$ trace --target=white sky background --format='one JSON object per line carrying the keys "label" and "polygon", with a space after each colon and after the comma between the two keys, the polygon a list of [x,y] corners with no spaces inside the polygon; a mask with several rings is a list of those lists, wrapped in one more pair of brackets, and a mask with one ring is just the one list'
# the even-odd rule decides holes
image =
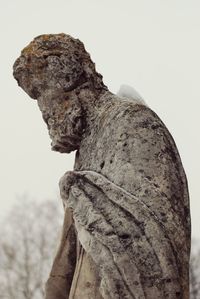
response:
{"label": "white sky background", "polygon": [[1,167],[0,178],[1,185],[0,216],[3,217],[18,198],[25,193],[38,200],[57,197],[59,193],[58,186],[59,178],[68,170],[73,168],[74,154],[64,155],[50,151],[50,141],[45,124],[42,120],[36,101],[30,99],[18,86],[12,75],[12,66],[14,61],[20,54],[21,49],[27,45],[35,36],[46,33],[66,33],[78,38],[83,41],[92,58],[96,62],[97,70],[104,75],[104,81],[112,92],[117,92],[121,84],[128,84],[133,86],[143,97],[149,106],[157,113],[167,126],[176,141],[188,179],[190,192],[193,229],[193,236],[200,237],[200,190],[199,186],[200,158],[199,121],[200,99],[200,0],[195,0],[65,0],[49,1],[45,0],[26,1],[22,0],[0,0],[0,79],[1,93],[0,128],[1,132],[0,163]]}

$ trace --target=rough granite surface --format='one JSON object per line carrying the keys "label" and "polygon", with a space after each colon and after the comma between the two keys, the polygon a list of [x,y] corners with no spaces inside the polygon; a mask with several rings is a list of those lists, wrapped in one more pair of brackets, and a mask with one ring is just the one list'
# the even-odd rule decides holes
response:
{"label": "rough granite surface", "polygon": [[60,181],[60,190],[65,210],[62,239],[46,287],[46,299],[78,298],[89,299],[147,299],[164,298],[173,299],[178,298],[189,299],[190,214],[187,181],[179,154],[174,141],[166,127],[156,114],[144,104],[121,98],[111,93],[104,84],[101,75],[96,72],[94,64],[80,41],[64,34],[53,35],[42,35],[36,38],[24,49],[14,65],[14,76],[20,85],[38,104],[48,128],[53,150],[66,153],[76,150],[74,171],[66,172]]}

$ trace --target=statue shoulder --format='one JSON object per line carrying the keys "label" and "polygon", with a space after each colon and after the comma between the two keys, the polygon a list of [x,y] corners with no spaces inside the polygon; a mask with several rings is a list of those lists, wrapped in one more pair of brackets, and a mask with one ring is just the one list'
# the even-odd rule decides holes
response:
{"label": "statue shoulder", "polygon": [[[165,179],[171,180],[173,175],[176,182],[180,175],[185,180],[185,176],[182,164],[177,147],[172,136],[165,125],[157,115],[157,114],[147,107],[143,105],[127,103],[122,103],[120,113],[116,114],[116,119],[110,123],[110,127],[108,128],[110,135],[107,134],[110,146],[105,158],[105,160],[109,153],[109,161],[112,162],[108,169],[112,176],[116,173],[116,179],[125,184],[130,181],[129,177],[134,177],[134,182],[138,176],[138,181],[142,177],[140,176],[150,178],[154,177],[157,182],[159,177],[159,183]],[[135,184],[138,185],[139,181]]]}

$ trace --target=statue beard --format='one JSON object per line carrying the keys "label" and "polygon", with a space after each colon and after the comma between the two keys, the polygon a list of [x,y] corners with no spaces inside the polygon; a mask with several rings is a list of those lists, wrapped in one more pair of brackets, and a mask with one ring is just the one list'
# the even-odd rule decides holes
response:
{"label": "statue beard", "polygon": [[75,150],[79,149],[85,127],[84,112],[78,98],[76,99],[69,100],[67,109],[58,114],[54,113],[54,117],[49,121],[47,123],[51,140],[52,140],[51,147],[53,151],[57,151],[61,153],[69,153]]}

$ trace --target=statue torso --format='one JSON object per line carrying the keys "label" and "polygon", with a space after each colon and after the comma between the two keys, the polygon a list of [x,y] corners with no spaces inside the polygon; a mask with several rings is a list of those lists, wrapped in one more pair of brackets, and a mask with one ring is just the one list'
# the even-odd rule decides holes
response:
{"label": "statue torso", "polygon": [[[145,106],[134,104],[130,101],[118,100],[115,105],[111,105],[94,124],[90,134],[84,139],[76,156],[75,166],[75,170],[91,170],[101,174],[118,186],[134,195],[148,207],[164,225],[174,241],[174,245],[179,253],[185,248],[185,252],[189,252],[190,248],[187,249],[184,241],[190,233],[190,219],[182,215],[188,215],[188,196],[187,183],[185,175],[177,149],[172,137],[162,122],[155,113]],[[95,284],[99,285],[99,278],[95,263],[83,250],[79,257],[76,269],[79,279],[75,274],[75,280],[79,285],[78,290],[84,289],[84,285]],[[188,255],[179,256],[181,266],[188,263]],[[95,298],[102,298],[99,292],[94,296],[85,295],[84,299]],[[172,226],[171,217],[173,217],[176,224],[182,227],[177,230]],[[141,270],[141,275],[145,274],[146,268],[137,263]],[[181,269],[182,276],[184,281],[188,273]],[[81,298],[78,295],[70,298],[76,299]],[[178,234],[182,233],[182,239]]]}

